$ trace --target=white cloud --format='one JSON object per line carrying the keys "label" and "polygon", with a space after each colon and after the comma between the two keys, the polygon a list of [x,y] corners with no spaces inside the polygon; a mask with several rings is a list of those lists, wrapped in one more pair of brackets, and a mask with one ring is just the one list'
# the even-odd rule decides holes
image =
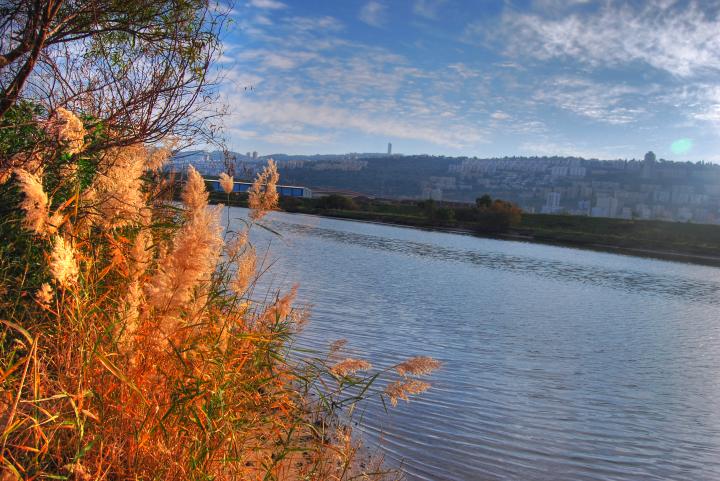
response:
{"label": "white cloud", "polygon": [[289,57],[281,55],[274,54],[270,54],[264,58],[263,65],[267,68],[275,68],[284,70],[288,70],[294,68],[297,64],[295,60]]}
{"label": "white cloud", "polygon": [[702,83],[698,84],[685,86],[670,93],[661,99],[671,105],[687,118],[691,121],[698,120],[709,123],[713,131],[720,125],[720,85],[707,84]]}
{"label": "white cloud", "polygon": [[249,4],[253,6],[258,8],[269,9],[283,9],[287,7],[287,5],[277,0],[250,0]]}
{"label": "white cloud", "polygon": [[243,61],[251,60],[256,61],[260,64],[255,70],[259,71],[276,70],[291,70],[318,57],[314,52],[292,51],[284,51],[278,52],[262,49],[244,51],[237,55],[237,59]]}
{"label": "white cloud", "polygon": [[596,83],[586,79],[574,77],[557,77],[547,82],[534,94],[533,99],[539,102],[552,105],[590,119],[610,124],[625,124],[633,122],[645,111],[643,104],[646,95],[656,90],[653,86],[641,88],[624,85],[612,85]]}
{"label": "white cloud", "polygon": [[378,1],[375,0],[371,0],[363,6],[360,12],[359,17],[360,20],[374,27],[380,27],[386,22],[386,6]]}
{"label": "white cloud", "polygon": [[272,132],[272,133],[262,136],[261,139],[266,142],[273,144],[292,146],[303,144],[307,145],[310,144],[314,145],[317,144],[325,144],[329,142],[330,138],[327,136],[313,134],[289,132]]}
{"label": "white cloud", "polygon": [[466,65],[462,63],[456,63],[448,65],[448,69],[454,71],[459,76],[464,79],[467,79],[477,77],[481,74]]}
{"label": "white cloud", "polygon": [[294,32],[313,33],[323,32],[326,33],[339,31],[343,29],[343,25],[341,21],[331,16],[323,16],[321,17],[293,17],[287,18],[285,22]]}
{"label": "white cloud", "polygon": [[536,10],[541,11],[554,10],[554,11],[571,9],[580,5],[585,5],[591,2],[591,0],[534,0],[532,5]]}
{"label": "white cloud", "polygon": [[227,134],[231,134],[234,139],[241,139],[245,140],[258,138],[259,134],[253,130],[248,130],[231,127],[226,127],[223,131]]}
{"label": "white cloud", "polygon": [[[596,67],[617,66],[640,62],[679,77],[688,77],[707,71],[720,72],[720,23],[716,17],[705,12],[694,1],[686,6],[675,5],[671,2],[646,2],[639,8],[634,8],[625,3],[608,2],[597,11],[549,18],[536,14],[505,13],[499,30],[493,33],[507,42],[506,54],[534,57],[543,60],[554,58],[567,58]],[[468,35],[478,35],[485,30],[481,24],[470,24],[467,30]]]}
{"label": "white cloud", "polygon": [[[340,136],[355,138],[362,136],[402,139],[438,145],[438,149],[475,149],[486,143],[492,126],[482,122],[494,110],[480,104],[493,101],[487,89],[488,75],[462,63],[421,68],[411,60],[390,50],[353,41],[343,36],[344,24],[332,17],[298,17],[281,15],[272,19],[274,26],[267,28],[254,22],[255,30],[245,31],[260,48],[248,50],[234,45],[228,56],[237,60],[221,90],[230,115],[225,119],[229,134],[239,139],[252,139],[278,145],[334,143]],[[251,81],[247,74],[253,74],[258,83],[252,93],[237,87]],[[379,23],[386,13],[382,4],[380,4]],[[456,98],[459,91],[465,91],[462,99]],[[511,128],[510,121],[504,127]]]}
{"label": "white cloud", "polygon": [[257,15],[256,17],[255,15],[254,23],[257,25],[268,26],[273,25],[273,23],[271,19],[264,15]]}
{"label": "white cloud", "polygon": [[278,98],[263,100],[251,100],[233,94],[225,100],[235,107],[227,118],[226,123],[236,129],[242,129],[244,125],[261,125],[279,136],[288,135],[282,132],[276,132],[276,125],[295,125],[304,128],[327,129],[332,131],[347,130],[387,137],[418,140],[453,148],[458,148],[475,145],[485,141],[486,134],[475,127],[447,120],[433,119],[409,119],[389,113],[377,112],[373,113],[340,107],[330,104],[317,104],[293,100],[286,98]]}
{"label": "white cloud", "polygon": [[[520,143],[518,153],[522,155],[535,156],[571,156],[587,158],[613,159],[622,157],[618,152],[614,152],[612,147],[609,149],[600,149],[583,145],[579,145],[569,142],[560,142],[549,140],[537,140],[533,141],[527,141]],[[621,152],[625,152],[628,146],[616,146]]]}
{"label": "white cloud", "polygon": [[338,93],[347,99],[359,97],[364,99],[375,98],[380,95],[395,95],[404,86],[410,86],[410,82],[422,76],[423,72],[405,65],[401,60],[395,61],[388,59],[382,59],[373,55],[374,50],[356,52],[343,58],[326,58],[312,67],[308,67],[305,73],[307,80],[312,80],[317,88],[321,88],[326,94],[333,93]]}
{"label": "white cloud", "polygon": [[512,117],[508,114],[504,112],[500,111],[495,111],[497,112],[492,113],[490,117],[494,120],[498,121],[502,121],[511,119]]}
{"label": "white cloud", "polygon": [[313,17],[301,16],[283,16],[274,20],[271,26],[265,25],[262,20],[251,22],[242,20],[238,22],[242,31],[256,42],[261,43],[268,48],[272,47],[276,50],[282,49],[295,48],[307,51],[325,51],[348,44],[348,41],[336,35],[344,29],[344,24],[339,20],[330,16]]}
{"label": "white cloud", "polygon": [[428,19],[437,19],[440,7],[448,0],[415,0],[413,7],[413,13],[419,16],[424,17]]}

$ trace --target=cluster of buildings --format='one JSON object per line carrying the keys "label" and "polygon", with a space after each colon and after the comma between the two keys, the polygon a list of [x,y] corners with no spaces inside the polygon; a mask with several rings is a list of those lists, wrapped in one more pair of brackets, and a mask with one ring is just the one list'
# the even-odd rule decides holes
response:
{"label": "cluster of buildings", "polygon": [[291,169],[306,168],[317,171],[329,170],[350,172],[359,171],[367,167],[367,161],[355,159],[343,159],[331,161],[317,160],[319,161],[311,161],[295,159],[289,159],[287,160],[278,160],[277,163],[279,169]]}
{"label": "cluster of buildings", "polygon": [[[172,158],[167,168],[177,172],[184,172],[190,164],[204,175],[215,176],[223,172],[232,171],[253,177],[271,156],[260,156],[257,151],[243,153],[198,150],[194,151],[183,152]],[[280,169],[300,169],[305,168],[317,171],[327,170],[332,171],[357,172],[367,167],[367,160],[361,159],[370,159],[392,155],[392,144],[388,143],[388,155],[381,153],[351,153],[339,155],[323,155],[301,156],[280,154],[272,156]]]}
{"label": "cluster of buildings", "polygon": [[[705,223],[720,223],[720,166],[703,162],[675,162],[658,159],[649,151],[642,160],[602,160],[571,157],[510,157],[488,159],[392,155],[392,146],[388,144],[388,154],[368,153],[302,156],[280,154],[274,157],[285,181],[322,189],[330,186],[382,197],[419,198],[464,202],[473,202],[478,197],[485,194],[515,202],[527,212],[633,219],[651,219]],[[169,169],[183,172],[190,163],[204,175],[213,176],[231,168],[237,179],[251,179],[264,164],[267,157],[259,157],[257,152],[232,153],[229,158],[221,152],[196,151],[183,154],[173,159]]]}
{"label": "cluster of buildings", "polygon": [[166,167],[167,170],[178,172],[185,172],[188,166],[191,165],[203,175],[218,175],[222,172],[226,171],[225,160],[221,152],[192,151],[181,153],[172,158]]}
{"label": "cluster of buildings", "polygon": [[[648,152],[643,160],[625,160],[605,161],[574,158],[533,158],[467,159],[449,167],[449,173],[456,179],[455,190],[484,191],[505,198],[512,199],[528,212],[551,213],[633,219],[655,219],[687,222],[720,223],[720,166],[703,162],[686,163],[657,160],[653,152]],[[444,181],[443,195],[447,198],[456,196],[452,185]]]}

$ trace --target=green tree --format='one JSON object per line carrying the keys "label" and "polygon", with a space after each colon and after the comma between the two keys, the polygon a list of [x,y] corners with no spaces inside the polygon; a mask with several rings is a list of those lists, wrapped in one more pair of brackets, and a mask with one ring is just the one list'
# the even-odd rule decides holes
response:
{"label": "green tree", "polygon": [[316,205],[322,209],[345,210],[356,210],[357,206],[355,202],[351,198],[337,194],[331,194],[326,196],[319,199]]}
{"label": "green tree", "polygon": [[492,204],[492,199],[490,195],[486,194],[484,194],[484,195],[476,199],[476,205],[478,208],[485,209],[490,208]]}

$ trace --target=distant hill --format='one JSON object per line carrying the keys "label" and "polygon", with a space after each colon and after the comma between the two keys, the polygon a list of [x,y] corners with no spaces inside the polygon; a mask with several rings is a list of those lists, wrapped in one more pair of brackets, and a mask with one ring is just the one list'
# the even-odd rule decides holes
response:
{"label": "distant hill", "polygon": [[[277,161],[283,183],[301,185],[316,189],[351,191],[375,197],[447,200],[459,202],[472,202],[486,192],[494,197],[513,201],[529,212],[548,213],[562,213],[603,217],[652,219],[716,223],[720,220],[720,166],[703,162],[692,163],[658,160],[650,153],[642,160],[604,160],[573,157],[528,157],[478,158],[419,155],[409,156],[380,154],[302,155],[277,154],[254,158],[233,152],[236,177],[251,177],[266,159],[272,157]],[[216,174],[225,169],[221,153],[195,153],[195,160],[207,174]]]}

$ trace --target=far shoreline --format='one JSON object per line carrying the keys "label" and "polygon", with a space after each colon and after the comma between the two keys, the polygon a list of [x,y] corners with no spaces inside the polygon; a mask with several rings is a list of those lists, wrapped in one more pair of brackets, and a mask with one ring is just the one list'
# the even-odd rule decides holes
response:
{"label": "far shoreline", "polygon": [[[375,224],[429,231],[461,234],[475,237],[518,242],[522,242],[571,248],[582,250],[610,253],[636,257],[716,267],[720,267],[720,256],[711,256],[674,251],[627,247],[606,244],[565,241],[538,238],[530,235],[510,232],[506,233],[486,234],[477,232],[471,229],[454,226],[420,225],[405,224],[378,219],[362,219],[339,214],[311,212],[292,212],[281,210],[281,212],[289,214],[299,214],[318,217],[323,217],[356,222]],[[234,207],[244,207],[237,205],[230,205]]]}
{"label": "far shoreline", "polygon": [[[398,218],[386,219],[371,212],[359,211],[290,211],[282,208],[278,211],[290,214],[299,214],[373,224],[385,225],[429,231],[452,233],[491,239],[539,244],[630,256],[714,267],[720,267],[720,255],[713,255],[669,249],[659,249],[644,247],[633,247],[596,242],[589,242],[576,239],[559,239],[522,231],[514,228],[506,232],[486,233],[462,226],[452,226],[433,224],[414,218],[407,222],[398,222]],[[222,204],[232,207],[240,207],[247,208],[246,203],[235,199],[223,199],[219,196],[211,196],[211,203]]]}

